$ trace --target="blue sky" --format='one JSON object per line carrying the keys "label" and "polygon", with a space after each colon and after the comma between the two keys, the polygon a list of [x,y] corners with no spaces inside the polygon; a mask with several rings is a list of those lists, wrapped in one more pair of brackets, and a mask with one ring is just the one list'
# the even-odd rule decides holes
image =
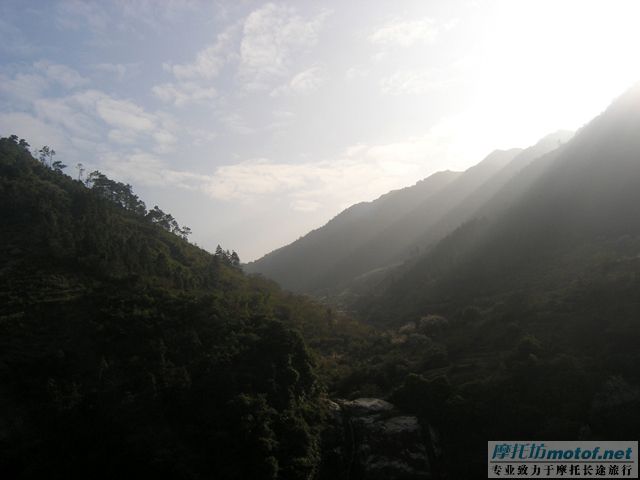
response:
{"label": "blue sky", "polygon": [[0,5],[0,134],[24,136],[34,147],[50,144],[73,176],[78,162],[133,185],[150,207],[157,204],[194,230],[192,240],[211,251],[218,244],[238,251],[242,260],[251,260],[316,228],[353,203],[371,200],[389,190],[409,185],[440,169],[461,170],[476,163],[495,148],[525,147],[555,129],[577,129],[640,77],[636,50],[640,42],[638,1],[361,1],[291,2],[142,0],[100,1],[3,1]]}

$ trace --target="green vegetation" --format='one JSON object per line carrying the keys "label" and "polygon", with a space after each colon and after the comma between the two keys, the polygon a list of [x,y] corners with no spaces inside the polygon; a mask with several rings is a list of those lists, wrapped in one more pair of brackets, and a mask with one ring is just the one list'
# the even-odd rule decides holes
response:
{"label": "green vegetation", "polygon": [[[328,398],[384,397],[405,412],[417,415],[428,439],[434,429],[441,441],[431,443],[434,475],[453,479],[480,478],[486,469],[486,440],[628,439],[640,432],[640,275],[640,162],[640,85],[559,148],[535,159],[529,150],[527,166],[507,166],[482,183],[492,195],[475,190],[476,175],[442,181],[441,192],[458,183],[447,215],[429,220],[438,233],[421,237],[427,243],[406,262],[383,270],[351,290],[350,307],[366,325],[349,319],[339,307],[289,293],[263,277],[244,275],[238,255],[219,246],[212,255],[187,242],[190,231],[156,206],[150,211],[128,186],[93,171],[84,183],[66,176],[52,149],[40,149],[40,162],[31,156],[26,142],[15,137],[0,139],[0,212],[4,221],[0,260],[0,470],[18,478],[151,476],[171,478],[331,479],[348,477],[340,453],[323,451],[322,438],[350,438],[330,421]],[[320,240],[368,236],[378,228],[367,224],[362,205],[334,219],[330,226],[264,260],[284,259],[277,268],[286,270],[302,254],[317,262],[334,248]],[[401,207],[388,199],[422,195],[411,189],[380,200],[369,219],[392,218]],[[328,272],[310,270],[312,284]]]}
{"label": "green vegetation", "polygon": [[[444,470],[450,478],[480,478],[486,469],[485,441],[501,439],[608,439],[635,438],[640,430],[640,355],[637,347],[640,343],[640,256],[640,161],[640,84],[617,100],[609,109],[578,132],[573,139],[544,155],[546,149],[530,151],[524,165],[507,164],[482,184],[436,222],[432,222],[415,255],[368,278],[367,282],[347,281],[347,294],[335,299],[368,323],[378,326],[380,332],[360,352],[352,351],[351,368],[332,384],[335,393],[344,396],[382,396],[438,429],[444,448]],[[267,272],[277,272],[279,258],[291,257],[312,240],[310,236],[259,261]],[[328,237],[341,215],[313,235]],[[474,184],[466,172],[450,183],[452,189],[463,180]],[[309,278],[321,278],[322,270],[308,270]],[[316,258],[313,248],[304,254]],[[376,202],[382,208],[385,196]]]}
{"label": "green vegetation", "polygon": [[[323,385],[316,364],[332,365],[357,326],[306,299],[282,292],[273,282],[243,275],[237,254],[219,249],[213,256],[184,240],[189,231],[157,207],[148,212],[131,188],[94,171],[85,183],[69,178],[51,161],[53,149],[39,161],[32,157],[25,142],[14,137],[0,139],[0,213],[3,219],[0,282],[0,469],[9,478],[120,478],[124,476],[147,478],[307,478],[319,469]],[[310,352],[301,335],[312,339],[317,352],[327,352],[326,357]]]}

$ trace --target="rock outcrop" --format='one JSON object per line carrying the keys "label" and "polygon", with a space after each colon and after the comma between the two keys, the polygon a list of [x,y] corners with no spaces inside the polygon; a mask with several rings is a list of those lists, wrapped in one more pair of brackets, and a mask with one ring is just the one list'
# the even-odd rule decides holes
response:
{"label": "rock outcrop", "polygon": [[362,398],[351,401],[339,400],[330,403],[329,407],[333,417],[325,439],[324,452],[324,477],[348,480],[412,480],[437,478],[433,465],[436,460],[434,457],[439,450],[436,443],[435,434],[429,426],[421,425],[417,417],[402,414],[390,403],[384,400],[375,398]]}

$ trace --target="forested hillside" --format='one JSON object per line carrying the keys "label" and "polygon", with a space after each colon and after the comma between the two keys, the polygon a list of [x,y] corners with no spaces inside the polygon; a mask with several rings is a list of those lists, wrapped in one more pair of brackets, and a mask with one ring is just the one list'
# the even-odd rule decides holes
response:
{"label": "forested hillside", "polygon": [[316,341],[317,352],[341,349],[350,324],[316,305],[305,299],[286,294],[270,281],[246,277],[239,268],[237,255],[221,249],[213,256],[184,240],[189,230],[157,207],[149,211],[129,187],[94,171],[84,183],[64,175],[62,162],[55,163],[50,149],[45,149],[40,162],[32,157],[25,142],[13,137],[0,139],[0,211],[3,226],[0,241],[0,466],[3,478],[308,478],[320,470],[319,437],[323,420],[322,394],[324,381],[316,372],[323,355],[309,351],[300,333]]}
{"label": "forested hillside", "polygon": [[[397,403],[429,417],[444,415],[441,427],[452,446],[468,445],[469,454],[450,464],[460,479],[481,471],[485,462],[484,453],[473,450],[473,444],[491,438],[599,439],[632,438],[640,431],[640,358],[637,347],[640,340],[640,215],[637,207],[640,203],[640,85],[635,86],[559,149],[534,161],[513,180],[526,188],[518,196],[508,186],[492,201],[501,208],[464,224],[417,261],[404,264],[359,302],[360,317],[397,332],[398,344],[422,343],[441,350],[442,358],[421,364],[394,395]],[[455,393],[436,409],[425,407],[418,399],[431,396],[428,380],[445,375]]]}
{"label": "forested hillside", "polygon": [[[48,149],[34,160],[25,142],[13,137],[0,139],[0,210],[5,223],[0,245],[0,453],[0,470],[18,478],[110,478],[123,476],[170,478],[363,479],[362,469],[353,468],[356,442],[348,415],[337,418],[329,398],[375,397],[392,401],[395,414],[418,417],[412,441],[429,444],[428,476],[441,479],[476,478],[485,472],[487,439],[632,439],[640,429],[639,315],[640,205],[640,84],[568,140],[563,131],[524,151],[498,152],[464,174],[446,172],[367,204],[354,206],[317,231],[268,258],[306,259],[320,267],[333,241],[356,250],[376,243],[402,222],[412,222],[419,252],[372,277],[353,305],[362,324],[348,318],[337,308],[283,291],[272,281],[242,273],[239,256],[220,248],[212,255],[185,240],[191,231],[157,206],[149,210],[128,186],[94,171],[81,181],[70,179]],[[305,285],[318,285],[318,279],[338,279],[325,268]],[[344,275],[356,275],[364,265],[345,261]],[[290,282],[302,275],[299,267],[282,262],[278,268],[291,269]]]}
{"label": "forested hillside", "polygon": [[416,257],[389,269],[365,289],[354,306],[359,318],[384,330],[386,337],[364,350],[369,362],[356,361],[334,387],[340,395],[360,394],[384,396],[441,432],[448,478],[477,478],[486,469],[486,440],[494,438],[527,439],[599,439],[634,438],[640,430],[640,358],[637,347],[640,340],[640,280],[638,276],[640,261],[640,138],[640,85],[636,85],[567,142],[552,141],[547,150],[530,150],[520,166],[513,162],[487,182],[490,195],[478,189],[467,198],[478,200],[449,210],[462,224],[437,241]]}
{"label": "forested hillside", "polygon": [[[572,140],[553,152],[535,160],[491,200],[493,208],[484,208],[479,215],[453,233],[420,259],[399,269],[386,295],[395,305],[384,312],[373,307],[376,316],[401,319],[405,313],[400,306],[413,307],[415,315],[428,302],[473,302],[475,298],[526,290],[553,291],[576,285],[576,280],[591,281],[596,275],[596,268],[611,268],[620,272],[632,266],[639,251],[640,215],[636,207],[640,200],[640,142],[636,133],[640,124],[640,86],[636,86],[619,98],[602,114],[580,130]],[[523,188],[518,194],[514,194],[513,183]]]}
{"label": "forested hillside", "polygon": [[268,254],[256,261],[246,265],[247,271],[261,273],[279,282],[283,287],[300,292],[309,292],[327,287],[323,278],[332,270],[353,261],[351,255],[368,258],[368,264],[358,266],[354,272],[345,272],[346,277],[365,272],[385,263],[390,257],[393,261],[402,249],[401,245],[388,245],[382,252],[385,258],[378,261],[381,251],[375,248],[371,251],[366,245],[392,231],[388,228],[408,211],[412,211],[441,191],[458,177],[459,173],[447,171],[438,173],[419,182],[414,186],[387,193],[374,202],[360,203],[352,206],[334,218],[325,226],[313,231],[289,245]]}
{"label": "forested hillside", "polygon": [[277,281],[284,287],[297,292],[306,292],[335,298],[339,295],[352,297],[365,291],[386,275],[393,268],[424,253],[435,243],[473,216],[522,169],[537,157],[555,149],[571,136],[571,132],[557,132],[546,137],[530,148],[494,152],[477,165],[464,172],[439,172],[410,187],[385,194],[375,201],[352,206],[325,225],[293,243],[275,251],[246,266],[249,271],[259,272]]}

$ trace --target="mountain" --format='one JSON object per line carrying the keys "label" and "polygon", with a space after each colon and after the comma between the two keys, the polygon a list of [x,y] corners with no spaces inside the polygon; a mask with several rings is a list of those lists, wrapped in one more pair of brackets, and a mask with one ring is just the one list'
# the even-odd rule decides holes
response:
{"label": "mountain", "polygon": [[489,438],[610,440],[633,437],[640,429],[640,355],[637,347],[640,342],[640,210],[640,83],[618,98],[608,109],[576,133],[571,140],[520,169],[474,216],[418,257],[395,268],[364,293],[355,304],[359,317],[388,331],[393,340],[387,354],[378,353],[378,369],[367,367],[352,373],[354,379],[365,374],[376,379],[388,372],[406,371],[405,379],[394,388],[390,401],[432,423],[441,432],[450,478],[479,478],[486,470],[486,453],[477,447]]}
{"label": "mountain", "polygon": [[285,288],[298,292],[335,295],[366,286],[384,276],[388,269],[418,255],[467,220],[520,170],[536,157],[552,150],[572,135],[568,132],[558,132],[544,138],[534,146],[525,150],[517,149],[493,152],[477,165],[462,173],[446,171],[437,173],[411,187],[391,192],[374,201],[355,205],[346,210],[325,225],[287,246],[279,249],[246,266],[247,271],[260,273],[279,282]]}
{"label": "mountain", "polygon": [[[0,249],[0,468],[3,478],[277,478],[307,478],[319,469],[319,438],[324,410],[319,398],[324,388],[316,367],[321,350],[334,343],[331,332],[348,339],[348,322],[305,299],[282,292],[274,283],[243,275],[233,255],[220,249],[214,256],[184,240],[189,231],[157,207],[149,211],[129,187],[94,171],[86,185],[63,174],[63,165],[44,155],[42,163],[32,157],[25,142],[13,137],[0,139],[0,211],[3,221]],[[301,335],[324,342],[315,353],[310,352]]]}
{"label": "mountain", "polygon": [[[457,177],[458,173],[446,171],[433,175],[412,187],[390,192],[375,201],[356,204],[338,215],[323,227],[313,231],[289,245],[264,256],[260,259],[244,266],[248,272],[260,273],[279,282],[283,286],[293,291],[302,292],[314,291],[324,286],[320,280],[330,269],[344,261],[352,254],[359,251],[370,239],[380,235],[394,222],[408,210],[416,208],[439,192]],[[397,248],[389,246],[396,253]]]}
{"label": "mountain", "polygon": [[[16,137],[0,139],[0,213],[3,219],[0,255],[0,473],[9,478],[121,478],[338,479],[379,478],[479,478],[486,474],[486,439],[611,440],[635,437],[640,429],[640,212],[640,83],[570,138],[562,131],[523,151],[498,151],[465,173],[442,172],[412,186],[347,210],[323,227],[272,255],[274,268],[311,289],[358,289],[350,305],[365,324],[354,321],[333,306],[281,290],[274,282],[242,272],[238,257],[220,248],[212,255],[186,241],[190,231],[157,207],[150,210],[127,186],[94,171],[84,183],[70,179],[46,151],[38,162]],[[307,282],[303,269],[316,268]]]}
{"label": "mountain", "polygon": [[[617,99],[606,111],[580,130],[573,139],[556,150],[536,159],[524,168],[480,209],[477,217],[460,227],[420,259],[399,269],[387,294],[396,305],[404,305],[418,312],[419,306],[448,299],[457,302],[516,289],[543,288],[552,290],[578,278],[596,263],[605,258],[623,265],[635,258],[640,219],[636,206],[640,200],[640,192],[637,187],[640,182],[640,142],[636,134],[640,121],[640,87],[636,86]],[[408,295],[417,300],[408,302]]]}

